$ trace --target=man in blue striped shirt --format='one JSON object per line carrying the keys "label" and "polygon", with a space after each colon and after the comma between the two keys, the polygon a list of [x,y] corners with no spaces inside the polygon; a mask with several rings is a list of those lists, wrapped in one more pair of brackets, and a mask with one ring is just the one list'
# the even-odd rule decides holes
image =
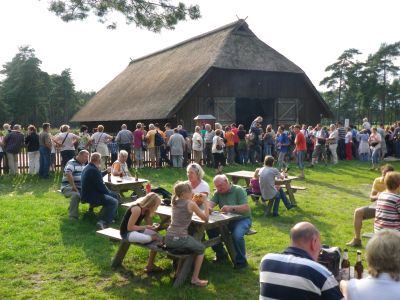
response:
{"label": "man in blue striped shirt", "polygon": [[261,261],[260,270],[260,299],[275,299],[290,300],[294,299],[298,300],[313,299],[343,299],[336,280],[328,269],[317,262],[321,246],[320,239],[320,234],[313,224],[306,222],[299,222],[290,230],[291,246],[285,249],[284,253],[273,253],[265,255]]}
{"label": "man in blue striped shirt", "polygon": [[81,150],[76,157],[68,161],[64,169],[64,175],[62,179],[61,187],[61,191],[65,197],[71,197],[69,208],[69,219],[78,219],[78,211],[80,199],[81,187],[81,176],[82,172],[88,161],[89,156],[89,152],[86,150]]}

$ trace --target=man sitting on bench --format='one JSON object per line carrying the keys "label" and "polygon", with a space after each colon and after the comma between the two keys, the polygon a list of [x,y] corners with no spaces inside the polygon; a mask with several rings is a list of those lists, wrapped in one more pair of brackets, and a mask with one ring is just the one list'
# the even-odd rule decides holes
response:
{"label": "man sitting on bench", "polygon": [[99,220],[97,224],[99,229],[103,229],[107,227],[113,220],[116,214],[118,205],[118,195],[115,193],[110,191],[105,185],[103,181],[103,177],[108,171],[100,172],[101,160],[101,154],[97,152],[93,152],[89,163],[83,170],[81,179],[82,183],[82,190],[81,197],[82,201],[98,206],[102,205],[103,206]]}
{"label": "man sitting on bench", "polygon": [[277,169],[273,167],[275,159],[271,156],[267,155],[264,160],[264,167],[260,171],[260,178],[259,178],[262,197],[263,201],[268,200],[274,201],[273,210],[273,216],[279,216],[278,212],[280,200],[282,200],[285,206],[288,210],[295,206],[288,200],[285,193],[281,187],[275,185],[275,178],[285,179],[284,178]]}
{"label": "man sitting on bench", "polygon": [[78,211],[79,207],[80,198],[81,190],[81,176],[82,172],[88,161],[89,156],[89,152],[86,150],[81,150],[76,157],[68,161],[64,169],[64,174],[62,180],[61,187],[61,191],[64,196],[68,198],[71,197],[69,208],[69,218],[72,220],[77,220],[79,215]]}

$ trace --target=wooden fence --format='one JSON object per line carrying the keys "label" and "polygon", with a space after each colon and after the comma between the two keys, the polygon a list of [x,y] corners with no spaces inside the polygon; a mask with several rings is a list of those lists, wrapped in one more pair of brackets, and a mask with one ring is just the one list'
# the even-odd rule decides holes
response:
{"label": "wooden fence", "polygon": [[[18,169],[20,174],[27,174],[29,169],[29,166],[28,161],[29,163],[28,154],[25,147],[24,147],[18,155]],[[55,158],[55,171],[61,171],[61,158],[60,151],[56,149]],[[151,165],[151,163],[149,159],[149,155],[148,151],[144,151],[144,166],[147,167]],[[4,174],[5,172],[4,166],[6,158],[6,154],[4,153],[3,159],[0,165],[0,174]],[[107,162],[107,165],[110,165],[110,161],[111,157],[110,156]],[[132,150],[132,161],[134,161],[134,156]],[[168,154],[167,153],[168,157],[170,160],[169,152]],[[163,162],[163,166],[167,163]],[[193,157],[193,155],[190,156]]]}

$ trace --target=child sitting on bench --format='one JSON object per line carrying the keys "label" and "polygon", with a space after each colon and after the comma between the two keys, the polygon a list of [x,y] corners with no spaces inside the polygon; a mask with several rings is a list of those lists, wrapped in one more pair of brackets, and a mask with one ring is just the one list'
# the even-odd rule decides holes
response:
{"label": "child sitting on bench", "polygon": [[[121,237],[135,243],[146,244],[159,239],[158,233],[156,232],[157,226],[153,224],[152,217],[160,204],[161,200],[157,194],[153,193],[150,193],[145,196],[138,199],[126,212],[120,226],[120,231]],[[156,253],[155,251],[150,251],[150,253],[147,265],[144,271],[148,273],[158,271],[162,270],[154,264]],[[140,225],[144,219],[146,225]]]}
{"label": "child sitting on bench", "polygon": [[[172,200],[172,210],[171,223],[167,230],[165,241],[167,248],[174,249],[186,249],[196,254],[193,273],[191,279],[191,283],[196,286],[203,287],[207,285],[209,281],[199,279],[199,274],[204,257],[205,245],[188,234],[188,228],[192,220],[193,212],[204,221],[208,222],[209,211],[208,202],[205,200],[206,196],[202,197],[204,209],[200,209],[196,202],[192,201],[193,195],[192,189],[189,182],[177,182],[174,187],[174,194]],[[181,264],[179,263],[177,273],[180,271]]]}
{"label": "child sitting on bench", "polygon": [[257,168],[254,173],[253,178],[250,179],[250,183],[249,188],[246,189],[247,195],[254,194],[252,195],[257,195],[261,196],[261,193],[259,181],[259,174],[260,168]]}

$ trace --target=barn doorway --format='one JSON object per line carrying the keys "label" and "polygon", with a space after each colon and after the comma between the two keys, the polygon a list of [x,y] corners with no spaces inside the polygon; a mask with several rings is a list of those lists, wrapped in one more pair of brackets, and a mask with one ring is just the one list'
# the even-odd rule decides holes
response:
{"label": "barn doorway", "polygon": [[275,111],[274,106],[274,99],[268,99],[246,98],[236,98],[236,120],[237,124],[243,124],[246,130],[248,130],[250,126],[252,121],[258,116],[262,116],[264,120],[263,123],[263,127],[267,124],[271,124],[275,125],[275,121],[274,114]]}

